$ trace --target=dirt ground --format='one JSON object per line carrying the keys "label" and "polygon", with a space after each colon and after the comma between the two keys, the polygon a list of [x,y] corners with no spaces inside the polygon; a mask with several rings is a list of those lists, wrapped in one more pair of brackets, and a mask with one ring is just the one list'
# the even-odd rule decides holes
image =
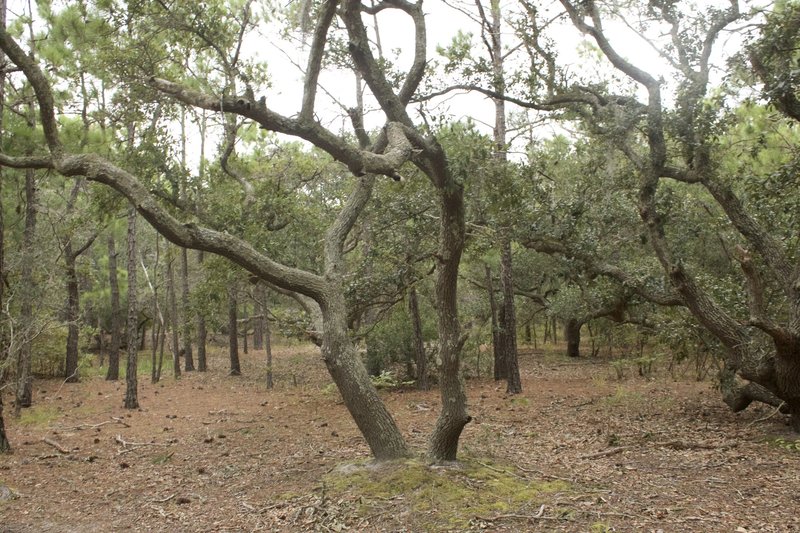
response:
{"label": "dirt ground", "polygon": [[[266,390],[260,352],[243,357],[243,377],[226,376],[224,353],[214,353],[209,373],[187,373],[178,382],[168,377],[155,386],[140,376],[140,409],[129,413],[122,406],[125,385],[91,377],[76,385],[44,380],[35,382],[35,408],[20,419],[7,418],[14,454],[0,457],[0,532],[215,531],[532,531],[771,532],[800,531],[800,442],[788,430],[783,416],[763,407],[732,415],[709,384],[674,378],[662,369],[650,380],[634,374],[620,381],[606,363],[527,351],[521,355],[524,394],[507,397],[504,387],[487,378],[467,382],[472,421],[463,433],[461,451],[464,463],[484,470],[461,470],[458,492],[448,492],[447,474],[417,462],[435,481],[377,489],[375,484],[404,474],[402,463],[389,470],[373,469],[369,489],[359,482],[369,467],[367,448],[335,392],[313,347],[281,347],[276,354],[276,388]],[[439,409],[438,391],[392,390],[380,392],[412,445],[421,452]],[[510,479],[516,484],[503,502],[468,505],[465,499],[491,495]]]}

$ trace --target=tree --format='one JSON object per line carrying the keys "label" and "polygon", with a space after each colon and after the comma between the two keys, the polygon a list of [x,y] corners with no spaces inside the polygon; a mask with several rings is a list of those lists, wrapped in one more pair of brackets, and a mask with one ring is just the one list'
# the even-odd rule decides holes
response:
{"label": "tree", "polygon": [[[420,5],[401,2],[366,8],[358,1],[326,2],[320,8],[311,44],[301,109],[295,117],[282,116],[249,95],[209,94],[157,76],[149,78],[149,87],[182,103],[216,113],[231,113],[256,122],[265,129],[297,136],[321,148],[355,175],[352,192],[327,231],[323,248],[324,268],[321,274],[281,264],[236,236],[191,222],[183,223],[161,205],[136,177],[97,153],[75,154],[66,149],[61,139],[52,89],[37,63],[6,32],[0,33],[0,47],[21,70],[36,92],[48,153],[25,157],[3,155],[0,160],[5,166],[48,168],[67,176],[80,176],[112,187],[127,198],[152,226],[175,244],[221,254],[268,282],[316,301],[324,323],[321,335],[323,358],[345,402],[376,458],[383,459],[408,455],[408,448],[399,430],[373,388],[348,334],[347,307],[345,296],[344,245],[350,231],[369,200],[377,174],[397,178],[401,167],[408,160],[428,178],[436,193],[440,216],[436,295],[439,329],[440,381],[443,408],[429,443],[429,454],[436,460],[455,460],[461,433],[469,419],[460,367],[460,351],[466,339],[460,328],[457,299],[458,269],[464,244],[464,175],[455,174],[438,139],[414,123],[407,108],[426,72],[425,20]],[[336,43],[327,37],[337,14],[341,18],[348,37],[348,55],[388,119],[385,126],[373,140],[368,138],[356,115],[356,134],[369,142],[370,150],[351,145],[347,137],[333,134],[314,119],[317,84],[326,45]],[[402,82],[395,87],[371,50],[361,15],[389,9],[411,18],[416,30],[414,62]],[[222,10],[219,18],[207,13],[203,20],[228,22]]]}
{"label": "tree", "polygon": [[115,239],[113,231],[109,231],[107,242],[108,248],[108,269],[110,293],[110,341],[108,367],[106,376],[106,380],[115,381],[119,379],[119,355],[121,343],[120,338],[120,316],[121,312],[119,286],[117,268],[117,255]]}
{"label": "tree", "polygon": [[[606,89],[599,92],[580,84],[567,89],[590,132],[624,154],[636,175],[638,212],[645,230],[644,236],[670,286],[664,291],[651,291],[654,285],[613,264],[593,262],[596,270],[626,282],[641,295],[659,303],[680,303],[724,346],[725,367],[720,376],[723,399],[734,411],[746,408],[753,400],[784,406],[791,414],[794,427],[800,429],[800,400],[796,346],[796,272],[792,265],[792,252],[776,235],[776,228],[762,222],[759,198],[745,195],[747,178],[738,183],[735,178],[762,149],[748,139],[752,152],[733,165],[725,161],[729,146],[724,138],[732,132],[725,105],[728,94],[711,90],[711,59],[720,33],[746,16],[735,1],[725,8],[680,6],[672,2],[656,2],[642,8],[642,20],[656,20],[667,29],[665,46],[655,37],[647,41],[674,73],[674,104],[666,104],[664,79],[625,58],[609,40],[606,21],[612,16],[593,1],[577,3],[560,0],[574,26],[595,43],[604,58],[620,73],[643,90],[644,102],[630,94],[618,95]],[[686,191],[687,204],[700,205],[715,225],[724,220],[730,230],[721,240],[730,260],[740,268],[725,270],[727,286],[743,285],[747,289],[734,298],[704,276],[703,254],[690,253],[695,242],[670,238],[687,211],[673,210],[678,194]],[[761,79],[768,94],[776,98],[775,107],[787,116],[786,91],[770,92],[771,76]],[[763,28],[776,28],[790,10],[779,10]],[[791,24],[780,32],[781,38],[796,39]],[[646,25],[636,28],[646,38],[648,30],[656,28]],[[759,72],[759,58],[756,46],[754,72]],[[773,295],[768,303],[763,296],[769,286]],[[572,250],[567,255],[579,259],[583,253]],[[790,50],[770,43],[768,50]]]}
{"label": "tree", "polygon": [[127,257],[128,289],[127,299],[128,303],[127,316],[127,355],[126,378],[126,392],[123,405],[128,409],[135,409],[139,407],[138,396],[138,330],[137,273],[137,246],[136,229],[137,215],[136,210],[132,205],[128,210]]}

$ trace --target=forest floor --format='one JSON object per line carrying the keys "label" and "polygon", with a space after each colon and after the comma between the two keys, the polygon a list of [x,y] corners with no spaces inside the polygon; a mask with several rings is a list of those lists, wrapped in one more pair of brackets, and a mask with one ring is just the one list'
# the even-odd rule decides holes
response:
{"label": "forest floor", "polygon": [[[6,417],[14,454],[0,457],[0,532],[134,531],[535,531],[770,532],[800,531],[800,440],[788,431],[784,417],[764,407],[730,414],[710,383],[672,376],[661,367],[649,380],[632,373],[620,380],[608,362],[590,359],[570,360],[554,352],[524,351],[521,356],[524,393],[506,396],[504,386],[484,377],[467,381],[470,411],[474,419],[463,432],[459,465],[433,467],[418,459],[374,466],[368,459],[368,449],[333,388],[315,349],[297,345],[276,349],[275,389],[266,390],[261,352],[243,356],[243,377],[227,376],[224,352],[214,352],[209,373],[186,373],[178,382],[167,376],[157,385],[140,375],[140,410],[123,410],[124,383],[88,377],[78,384],[36,380],[34,406],[17,419]],[[423,451],[440,405],[438,392],[394,389],[380,392],[415,451]]]}

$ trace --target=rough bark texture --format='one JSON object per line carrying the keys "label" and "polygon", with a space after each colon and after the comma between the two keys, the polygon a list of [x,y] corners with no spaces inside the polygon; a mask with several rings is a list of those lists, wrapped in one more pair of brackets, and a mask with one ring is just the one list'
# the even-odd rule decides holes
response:
{"label": "rough bark texture", "polygon": [[65,369],[65,382],[79,382],[79,371],[78,367],[79,351],[79,288],[76,267],[76,256],[73,251],[71,243],[68,243],[64,251],[65,262],[66,266],[67,290],[67,297],[66,316],[68,331],[66,346]]}
{"label": "rough bark texture", "polygon": [[[6,371],[8,348],[8,342],[5,331],[5,323],[0,330],[0,453],[8,453],[12,451],[10,442],[7,438],[3,414],[4,408],[2,392],[6,383]],[[5,241],[4,237],[5,229],[4,209],[0,200],[0,280],[5,279]],[[0,76],[0,147],[5,136],[4,123],[5,101],[5,76]],[[0,0],[0,28],[5,32],[6,24],[6,0]],[[5,293],[5,285],[0,281],[0,309],[3,308]],[[2,198],[3,170],[0,166],[0,198]],[[0,62],[5,62],[4,54],[0,53]]]}
{"label": "rough bark texture", "polygon": [[118,278],[117,255],[114,234],[110,232],[108,238],[108,263],[111,311],[110,322],[110,332],[111,336],[109,350],[109,359],[106,380],[119,380],[120,348],[121,343],[120,334],[120,318],[121,312],[119,287]]}
{"label": "rough bark texture", "polygon": [[416,387],[420,390],[428,390],[429,386],[427,362],[427,354],[425,350],[420,313],[419,308],[416,288],[412,286],[409,290],[408,297],[409,316],[411,321],[413,338],[413,351],[416,364]]}
{"label": "rough bark texture", "polygon": [[235,288],[231,285],[228,290],[228,323],[229,343],[230,375],[237,376],[241,375],[241,370],[239,357],[238,340],[238,305]]}
{"label": "rough bark texture", "polygon": [[332,378],[337,385],[345,405],[365,438],[375,459],[386,460],[409,456],[409,450],[395,422],[381,400],[371,382],[367,371],[350,338],[347,323],[346,305],[342,294],[335,294],[333,290],[331,296],[322,308],[324,324],[322,352],[323,359]]}
{"label": "rough bark texture", "polygon": [[15,411],[19,412],[20,408],[32,406],[31,340],[33,321],[33,300],[35,296],[36,284],[33,274],[35,267],[35,246],[34,242],[37,218],[37,203],[35,171],[29,169],[25,173],[25,193],[26,197],[25,218],[25,226],[23,232],[22,269],[20,278],[21,290],[21,299],[20,320],[24,337],[22,338],[17,360],[17,381]]}
{"label": "rough bark texture", "polygon": [[126,392],[123,406],[128,409],[135,409],[139,407],[138,396],[138,337],[137,266],[137,238],[136,229],[137,215],[136,210],[132,205],[128,211],[127,253],[128,294],[127,329],[127,356],[126,379]]}

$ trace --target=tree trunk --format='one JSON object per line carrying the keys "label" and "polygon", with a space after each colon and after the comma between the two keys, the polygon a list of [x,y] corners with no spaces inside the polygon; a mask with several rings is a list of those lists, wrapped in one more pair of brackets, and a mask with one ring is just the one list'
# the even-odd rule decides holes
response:
{"label": "tree trunk", "polygon": [[23,232],[22,268],[20,279],[22,297],[21,301],[20,320],[23,327],[23,334],[17,360],[17,382],[15,412],[18,414],[21,408],[32,406],[31,341],[31,336],[33,324],[33,304],[36,288],[33,272],[35,268],[35,246],[34,242],[37,218],[37,203],[35,171],[28,169],[25,173],[25,192],[26,196],[25,225]]}
{"label": "tree trunk", "polygon": [[64,256],[66,265],[67,291],[67,299],[66,318],[68,330],[66,345],[65,370],[65,381],[70,383],[79,382],[79,376],[78,362],[79,358],[79,288],[76,267],[76,259],[71,242],[68,242],[65,247]]}
{"label": "tree trunk", "polygon": [[181,247],[181,297],[183,336],[183,348],[185,371],[193,371],[195,370],[191,337],[192,330],[190,318],[191,319],[189,295],[190,295],[189,284],[188,249]]}
{"label": "tree trunk", "polygon": [[[268,320],[264,319],[264,347],[266,354],[266,364],[267,368],[266,379],[266,384],[268,389],[272,389],[274,385],[273,358],[271,343],[271,326]],[[266,307],[262,307],[262,311],[266,312]]]}
{"label": "tree trunk", "polygon": [[521,379],[519,369],[517,345],[516,316],[512,267],[511,243],[509,238],[506,234],[502,239],[501,250],[501,281],[503,296],[503,322],[501,326],[503,333],[503,358],[506,364],[507,392],[513,394],[522,393]]}
{"label": "tree trunk", "polygon": [[344,402],[369,446],[374,457],[379,461],[409,456],[409,451],[403,438],[393,419],[378,395],[360,358],[350,338],[347,322],[346,306],[343,291],[332,291],[325,305],[322,309],[324,329],[323,333],[322,354],[328,370],[342,396]]}
{"label": "tree trunk", "polygon": [[408,295],[408,299],[409,315],[411,320],[413,335],[413,348],[416,364],[416,385],[419,390],[429,390],[427,362],[427,354],[425,350],[423,337],[421,320],[416,289],[413,285],[409,290]]}
{"label": "tree trunk", "polygon": [[246,303],[242,307],[242,323],[243,327],[242,331],[242,335],[243,343],[242,341],[243,348],[243,352],[246,356],[248,353],[248,340],[249,320],[248,307]]}
{"label": "tree trunk", "polygon": [[231,284],[228,289],[228,310],[229,322],[228,326],[229,332],[229,346],[230,368],[230,375],[237,376],[241,375],[241,371],[238,348],[238,307],[235,287]]}
{"label": "tree trunk", "polygon": [[[167,292],[169,303],[169,322],[171,327],[172,345],[173,371],[173,375],[175,379],[179,378],[181,373],[180,358],[180,348],[178,330],[180,326],[180,321],[178,315],[178,311],[173,269],[174,257],[170,251],[167,257]],[[170,245],[169,250],[174,249]]]}
{"label": "tree trunk", "polygon": [[138,396],[138,367],[137,363],[138,347],[138,321],[137,288],[136,221],[137,215],[135,207],[130,206],[128,210],[127,255],[128,291],[127,342],[126,391],[124,407],[128,409],[134,409],[139,407]]}
{"label": "tree trunk", "polygon": [[582,322],[575,318],[570,318],[566,321],[564,333],[567,346],[567,355],[570,357],[576,358],[580,356],[580,347]]}
{"label": "tree trunk", "polygon": [[436,288],[435,286],[438,316],[439,352],[441,363],[439,371],[442,408],[429,443],[429,456],[435,461],[456,461],[460,435],[471,418],[467,413],[466,395],[460,365],[461,350],[466,339],[462,334],[458,316],[457,286],[459,265],[464,245],[465,233],[463,187],[448,174],[438,187],[440,214],[439,243]]}
{"label": "tree trunk", "polygon": [[[3,398],[3,392],[6,381],[6,368],[8,349],[8,342],[5,332],[5,323],[0,329],[0,453],[10,453],[12,449],[6,434],[3,413],[4,409]],[[5,287],[3,282],[5,278],[4,247],[5,243],[4,236],[5,227],[4,222],[4,213],[2,201],[0,201],[0,309],[3,309]],[[5,109],[5,76],[0,76],[0,147],[5,136],[3,116]],[[0,0],[0,29],[6,30],[6,0]],[[3,169],[0,167],[0,200],[2,199]],[[0,62],[5,60],[4,54],[0,53]]]}
{"label": "tree trunk", "polygon": [[[207,331],[205,317],[202,310],[199,310],[197,314],[197,347],[198,371],[205,372],[207,369],[206,345],[207,339]],[[204,258],[204,254],[202,251],[198,251],[198,263],[202,265]]]}
{"label": "tree trunk", "polygon": [[493,370],[494,380],[506,379],[507,366],[503,358],[504,352],[500,335],[500,328],[498,316],[498,308],[493,283],[492,271],[489,265],[485,265],[486,285],[489,298],[491,321],[492,336],[493,358]]}
{"label": "tree trunk", "polygon": [[120,297],[117,267],[117,255],[113,233],[110,232],[108,239],[108,260],[111,312],[110,322],[111,335],[109,353],[109,365],[107,370],[106,379],[115,381],[119,379],[119,370],[120,348],[121,341],[120,336]]}

